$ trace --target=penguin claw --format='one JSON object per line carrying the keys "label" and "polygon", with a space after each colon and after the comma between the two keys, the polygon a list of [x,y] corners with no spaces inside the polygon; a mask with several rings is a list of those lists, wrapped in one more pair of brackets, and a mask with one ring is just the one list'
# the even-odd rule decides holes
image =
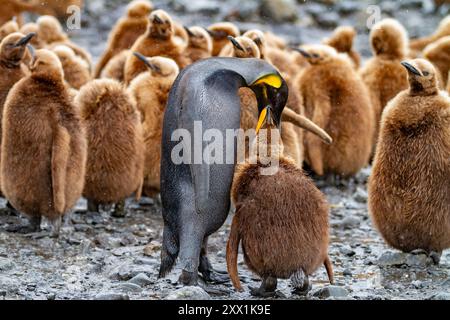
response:
{"label": "penguin claw", "polygon": [[6,229],[7,232],[14,233],[22,234],[26,235],[30,235],[39,231],[40,231],[40,228],[41,227],[30,224],[22,224],[18,225],[9,225]]}
{"label": "penguin claw", "polygon": [[228,275],[215,270],[209,270],[206,272],[201,273],[202,277],[202,279],[206,282],[216,284],[222,284],[230,282],[230,279]]}
{"label": "penguin claw", "polygon": [[257,297],[267,298],[276,297],[277,295],[276,291],[265,291],[265,290],[261,288],[249,287],[250,293],[252,296]]}

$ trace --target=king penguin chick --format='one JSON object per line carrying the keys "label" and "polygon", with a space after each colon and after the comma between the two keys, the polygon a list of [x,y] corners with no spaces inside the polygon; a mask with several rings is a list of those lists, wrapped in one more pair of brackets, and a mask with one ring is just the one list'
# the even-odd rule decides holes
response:
{"label": "king penguin chick", "polygon": [[120,82],[124,82],[124,72],[125,64],[129,54],[131,54],[131,50],[123,50],[110,59],[103,69],[101,73],[100,78],[107,78],[114,79]]}
{"label": "king penguin chick", "polygon": [[443,37],[450,35],[450,16],[446,16],[440,23],[436,31],[431,35],[424,37],[416,39],[412,39],[410,42],[410,57],[418,57],[423,49],[428,45],[438,40]]}
{"label": "king penguin chick", "polygon": [[350,57],[354,64],[356,70],[358,70],[360,66],[361,59],[359,53],[353,49],[353,45],[354,39],[356,35],[356,31],[353,27],[349,26],[341,26],[336,28],[330,38],[324,39],[323,43],[332,47],[336,49],[340,53],[345,53]]}
{"label": "king penguin chick", "polygon": [[4,107],[1,151],[1,165],[2,191],[13,207],[30,217],[30,225],[19,227],[15,231],[32,232],[40,230],[41,217],[47,217],[54,225],[54,234],[58,235],[62,216],[70,210],[81,196],[84,184],[87,147],[85,131],[77,110],[74,106],[69,91],[64,83],[62,66],[57,56],[51,51],[41,49],[36,52],[30,64],[31,75],[22,79],[11,89]]}
{"label": "king penguin chick", "polygon": [[265,123],[257,136],[257,142],[253,146],[258,150],[266,150],[262,153],[256,152],[256,159],[237,166],[231,193],[236,210],[231,227],[226,254],[227,268],[234,286],[237,290],[242,291],[237,268],[238,245],[241,243],[245,262],[248,268],[263,279],[260,288],[250,288],[252,296],[274,296],[278,278],[286,279],[290,278],[296,292],[304,294],[310,289],[308,276],[315,272],[321,264],[326,267],[330,283],[333,283],[333,271],[328,255],[329,230],[328,215],[329,208],[325,197],[315,186],[311,179],[307,178],[301,169],[296,166],[293,160],[282,155],[283,150],[279,132],[272,123],[268,109],[264,119]]}
{"label": "king penguin chick", "polygon": [[52,51],[57,55],[61,62],[63,67],[65,79],[70,86],[75,89],[78,90],[91,79],[88,65],[85,60],[75,55],[72,49],[64,45],[59,45],[54,47]]}
{"label": "king penguin chick", "polygon": [[44,47],[44,45],[38,36],[38,31],[39,29],[37,24],[32,22],[24,24],[20,29],[20,32],[24,34],[35,33],[35,36],[31,39],[30,44],[36,49],[40,49]]}
{"label": "king penguin chick", "polygon": [[177,64],[172,59],[161,57],[155,57],[147,58],[135,53],[138,58],[140,58],[150,71],[142,73],[138,76],[130,83],[129,90],[136,100],[138,109],[140,111],[143,125],[145,148],[144,181],[143,194],[149,197],[154,197],[160,192],[160,172],[161,150],[161,142],[163,118],[166,105],[170,89],[179,72]]}
{"label": "king penguin chick", "polygon": [[209,34],[204,28],[196,26],[192,26],[194,27],[185,28],[188,34],[189,38],[189,43],[186,49],[185,54],[189,60],[191,64],[201,59],[208,58],[212,56],[212,40]]}
{"label": "king penguin chick", "polygon": [[400,23],[393,19],[384,19],[373,26],[370,35],[370,40],[374,57],[368,60],[359,73],[369,92],[371,101],[371,105],[374,113],[375,128],[374,141],[374,148],[378,138],[379,124],[383,110],[389,101],[393,98],[400,92],[408,87],[407,73],[399,62],[406,58],[408,47],[408,37],[405,29]]}
{"label": "king penguin chick", "polygon": [[142,133],[141,119],[134,100],[123,85],[113,79],[96,79],[82,87],[76,98],[76,102],[87,128],[88,147],[88,157],[86,169],[86,184],[82,195],[88,200],[88,210],[97,213],[99,204],[115,204],[113,216],[121,217],[125,216],[125,199],[135,191],[136,198],[140,198],[143,176],[144,147]]}
{"label": "king penguin chick", "polygon": [[[149,18],[150,22],[146,33],[137,39],[131,50],[133,52],[137,52],[147,57],[157,56],[161,56],[173,59],[181,69],[185,67],[188,63],[188,62],[183,53],[187,45],[183,43],[175,38],[173,22],[170,16],[164,10],[157,10],[152,12]],[[129,84],[138,74],[147,70],[145,64],[133,54],[129,54],[125,64],[125,73],[124,78],[126,84]]]}
{"label": "king penguin chick", "polygon": [[305,46],[300,50],[311,65],[303,71],[298,78],[298,87],[303,98],[305,109],[305,115],[331,135],[334,142],[330,145],[324,145],[318,138],[307,132],[305,138],[306,160],[316,174],[321,175],[328,173],[333,173],[344,177],[354,175],[363,167],[367,165],[371,154],[374,129],[373,113],[371,109],[369,95],[359,76],[354,69],[350,60],[347,56],[338,54],[335,49],[325,45]]}
{"label": "king penguin chick", "polygon": [[423,56],[433,64],[437,71],[436,75],[441,89],[445,88],[448,80],[448,75],[450,68],[450,36],[446,36],[431,44],[426,47],[423,52]]}
{"label": "king penguin chick", "polygon": [[442,251],[450,246],[450,99],[447,94],[438,90],[435,70],[431,63],[423,59],[401,62],[408,71],[409,89],[402,92],[390,101],[383,114],[378,145],[369,182],[369,209],[375,225],[389,245],[405,252],[421,249],[430,253],[434,261],[438,263]]}
{"label": "king penguin chick", "polygon": [[115,56],[124,50],[127,50],[131,48],[139,36],[145,33],[149,24],[148,16],[153,9],[152,3],[146,0],[134,0],[128,4],[126,16],[119,19],[109,34],[108,43],[104,52],[96,66],[94,76],[96,78],[100,77],[102,71],[110,60]]}
{"label": "king penguin chick", "polygon": [[7,36],[10,34],[14,33],[19,32],[19,27],[18,23],[14,20],[12,20],[7,22],[0,27],[0,42]]}
{"label": "king penguin chick", "polygon": [[58,45],[62,44],[67,46],[73,50],[77,56],[79,56],[87,62],[91,71],[92,67],[92,59],[89,53],[84,49],[80,47],[71,41],[63,30],[61,25],[55,17],[51,16],[42,16],[37,19],[38,31],[38,36],[39,40],[43,42],[46,47],[50,49]]}
{"label": "king penguin chick", "polygon": [[207,29],[212,38],[213,44],[212,56],[218,56],[222,50],[224,46],[225,46],[229,43],[228,38],[230,36],[235,38],[239,36],[240,32],[237,26],[232,23],[228,22],[221,22],[219,23],[215,23],[209,26]]}

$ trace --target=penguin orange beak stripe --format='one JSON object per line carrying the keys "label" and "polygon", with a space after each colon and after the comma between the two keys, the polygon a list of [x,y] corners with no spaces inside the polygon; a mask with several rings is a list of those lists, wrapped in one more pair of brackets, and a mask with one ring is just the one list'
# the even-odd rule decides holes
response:
{"label": "penguin orange beak stripe", "polygon": [[258,79],[253,83],[250,85],[252,86],[260,84],[266,84],[270,86],[278,89],[279,88],[282,86],[282,81],[280,77],[276,74],[268,74],[270,75],[266,75]]}
{"label": "penguin orange beak stripe", "polygon": [[270,108],[270,106],[266,106],[262,111],[259,117],[259,118],[256,129],[256,134],[258,134],[260,129],[261,129],[262,125],[266,123],[267,122],[271,121]]}

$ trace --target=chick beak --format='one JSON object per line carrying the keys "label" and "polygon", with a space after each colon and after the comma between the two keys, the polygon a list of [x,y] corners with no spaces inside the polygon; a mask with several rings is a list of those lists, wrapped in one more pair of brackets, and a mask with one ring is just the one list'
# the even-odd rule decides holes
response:
{"label": "chick beak", "polygon": [[187,26],[183,26],[183,27],[189,36],[190,37],[195,37],[195,35]]}
{"label": "chick beak", "polygon": [[36,54],[35,50],[33,46],[29,44],[27,44],[27,47],[29,51],[31,56],[31,60],[29,65],[29,69],[32,70],[34,69],[34,66],[36,62],[37,57]]}
{"label": "chick beak", "polygon": [[157,15],[155,14],[153,18],[153,22],[157,24],[163,24],[163,20]]}
{"label": "chick beak", "polygon": [[263,45],[262,44],[262,41],[260,37],[256,37],[253,41],[259,46]]}
{"label": "chick beak", "polygon": [[294,50],[298,52],[303,56],[306,58],[311,58],[312,56],[306,51],[300,48],[293,48]]}
{"label": "chick beak", "polygon": [[17,47],[23,47],[27,45],[36,34],[37,33],[32,32],[21,38],[15,45]]}
{"label": "chick beak", "polygon": [[148,61],[146,57],[141,54],[137,52],[133,52],[133,55],[143,62],[148,68],[154,71],[160,71],[160,69],[156,66]]}
{"label": "chick beak", "polygon": [[418,76],[422,76],[422,75],[414,66],[409,63],[405,61],[404,61],[400,63],[402,64],[400,65],[403,65],[408,71],[409,72],[413,74]]}
{"label": "chick beak", "polygon": [[241,51],[245,51],[243,47],[238,43],[234,37],[230,36],[228,36],[228,40],[231,42],[234,47]]}
{"label": "chick beak", "polygon": [[271,108],[270,106],[266,106],[262,111],[260,114],[256,129],[256,134],[258,134],[262,126],[267,123],[267,124],[272,125],[274,124],[271,114]]}

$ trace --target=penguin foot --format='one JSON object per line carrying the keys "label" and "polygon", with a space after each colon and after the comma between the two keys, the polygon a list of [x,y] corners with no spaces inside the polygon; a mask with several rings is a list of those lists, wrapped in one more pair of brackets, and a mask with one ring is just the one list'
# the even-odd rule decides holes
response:
{"label": "penguin foot", "polygon": [[202,279],[206,282],[216,284],[221,284],[229,282],[230,280],[229,276],[225,274],[223,274],[219,271],[217,271],[212,268],[204,272],[201,272]]}
{"label": "penguin foot", "polygon": [[122,218],[126,216],[125,200],[121,200],[115,204],[114,210],[112,211],[111,216],[118,218]]}
{"label": "penguin foot", "polygon": [[300,270],[294,273],[291,277],[291,283],[294,289],[293,288],[293,293],[300,295],[305,295],[310,291],[311,287],[311,285],[309,281],[309,277],[306,275],[302,269],[300,269]]}
{"label": "penguin foot", "polygon": [[277,283],[277,278],[271,277],[266,277],[268,278],[264,278],[259,288],[249,287],[251,295],[257,297],[261,297],[265,298],[274,297],[278,294],[276,293]]}
{"label": "penguin foot", "polygon": [[99,212],[99,204],[92,200],[88,200],[87,203],[87,211],[90,212]]}
{"label": "penguin foot", "polygon": [[27,224],[11,225],[6,228],[6,231],[13,233],[25,234],[29,234],[38,232],[42,229],[40,227],[41,221],[41,217],[32,217]]}
{"label": "penguin foot", "polygon": [[198,284],[198,274],[195,272],[191,272],[184,270],[182,270],[182,272],[180,276],[178,281],[185,286],[197,286]]}
{"label": "penguin foot", "polygon": [[20,216],[20,212],[15,209],[8,200],[6,204],[6,209],[8,210],[8,214],[12,216]]}

